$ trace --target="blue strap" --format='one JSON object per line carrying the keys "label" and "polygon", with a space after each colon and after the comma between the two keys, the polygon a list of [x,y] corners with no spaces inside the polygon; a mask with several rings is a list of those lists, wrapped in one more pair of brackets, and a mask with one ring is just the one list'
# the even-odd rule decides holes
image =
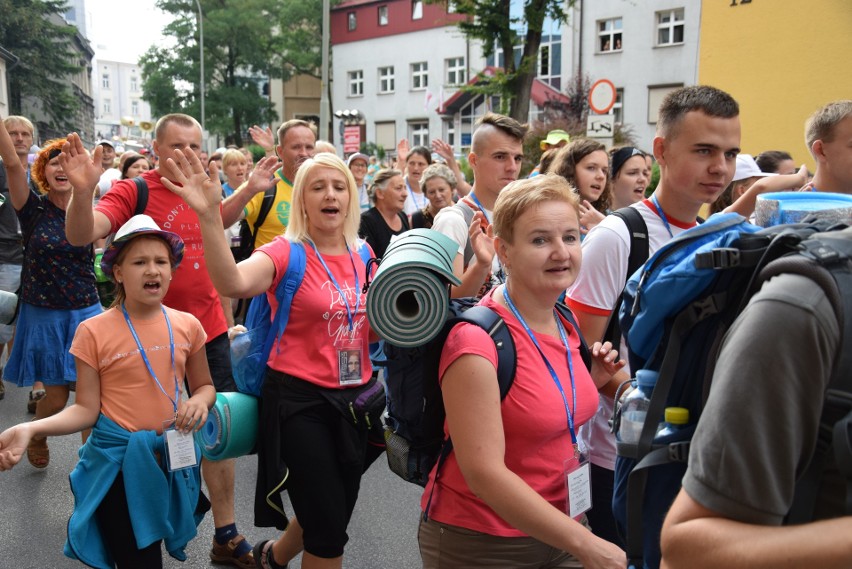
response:
{"label": "blue strap", "polygon": [[275,296],[278,303],[278,307],[264,345],[264,354],[270,355],[273,343],[282,335],[287,325],[293,298],[303,279],[306,265],[306,257],[304,245],[300,243],[291,242],[287,271],[276,289]]}

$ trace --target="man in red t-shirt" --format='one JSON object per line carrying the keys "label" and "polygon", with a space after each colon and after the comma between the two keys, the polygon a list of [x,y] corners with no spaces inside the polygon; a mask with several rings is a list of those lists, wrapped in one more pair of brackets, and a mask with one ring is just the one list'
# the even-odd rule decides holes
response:
{"label": "man in red t-shirt", "polygon": [[[185,242],[185,255],[174,275],[170,288],[163,302],[167,306],[193,314],[200,320],[207,335],[206,352],[211,374],[217,391],[237,391],[231,369],[227,324],[220,300],[207,272],[199,223],[195,212],[179,197],[164,187],[159,179],[167,174],[158,167],[141,175],[148,187],[148,199],[145,211],[163,229],[177,233]],[[59,160],[74,189],[66,214],[66,237],[73,245],[85,245],[116,231],[134,214],[137,203],[137,188],[133,180],[121,180],[92,208],[93,191],[100,176],[101,147],[97,147],[91,159],[86,153],[78,136],[71,134]],[[236,530],[234,511],[234,459],[221,461],[202,461],[202,474],[209,491],[216,531],[211,556],[214,561],[227,562],[247,569],[255,566],[249,543]],[[197,154],[201,152],[202,130],[195,118],[182,114],[168,114],[157,122],[153,147],[162,164],[177,152],[189,147]]]}

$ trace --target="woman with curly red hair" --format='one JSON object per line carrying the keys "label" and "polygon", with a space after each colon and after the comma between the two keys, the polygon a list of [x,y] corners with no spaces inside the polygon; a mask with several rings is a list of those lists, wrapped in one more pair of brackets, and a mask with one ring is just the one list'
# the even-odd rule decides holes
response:
{"label": "woman with curly red hair", "polygon": [[[75,331],[80,322],[101,312],[95,283],[93,251],[91,247],[76,247],[68,243],[65,236],[65,211],[72,194],[72,187],[59,162],[63,139],[48,142],[37,156],[30,172],[40,193],[30,191],[25,171],[17,157],[10,136],[0,120],[0,152],[7,171],[10,201],[19,219],[23,236],[24,254],[16,340],[3,373],[3,379],[28,387],[38,380],[44,384],[45,396],[36,405],[36,419],[48,417],[64,408],[68,399],[71,384],[77,380],[74,359],[69,351]],[[45,468],[50,460],[46,438],[33,438],[27,449],[28,460],[35,468]]]}

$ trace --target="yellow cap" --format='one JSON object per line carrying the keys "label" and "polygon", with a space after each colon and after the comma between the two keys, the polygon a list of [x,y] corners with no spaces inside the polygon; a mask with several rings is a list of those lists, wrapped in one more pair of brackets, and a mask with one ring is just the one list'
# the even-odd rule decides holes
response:
{"label": "yellow cap", "polygon": [[687,408],[677,407],[667,407],[665,410],[665,422],[677,425],[686,425],[689,421],[689,411]]}

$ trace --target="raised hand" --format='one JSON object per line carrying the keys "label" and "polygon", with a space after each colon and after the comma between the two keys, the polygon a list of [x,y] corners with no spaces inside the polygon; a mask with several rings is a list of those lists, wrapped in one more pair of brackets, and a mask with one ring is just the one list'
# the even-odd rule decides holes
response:
{"label": "raised hand", "polygon": [[444,159],[448,165],[454,164],[455,160],[453,149],[450,145],[441,139],[432,139],[431,144],[432,150]]}
{"label": "raised hand", "polygon": [[598,224],[605,219],[605,215],[595,209],[588,200],[583,200],[579,206],[580,214],[579,221],[581,228],[581,232],[585,234]]}
{"label": "raised hand", "polygon": [[598,387],[605,384],[620,370],[625,367],[627,361],[618,358],[618,351],[614,349],[612,343],[608,341],[603,343],[599,342],[595,342],[591,348],[592,362],[591,376],[593,380]]}
{"label": "raised hand", "polygon": [[90,201],[103,171],[101,165],[102,146],[97,146],[91,156],[86,150],[78,134],[73,133],[68,135],[67,140],[62,147],[62,151],[58,158],[64,172],[72,186],[74,195],[80,195],[81,199],[88,198]]}
{"label": "raised hand", "polygon": [[253,195],[266,190],[276,184],[274,174],[283,164],[275,155],[265,157],[256,164],[247,181],[248,191]]}
{"label": "raised hand", "polygon": [[405,168],[407,157],[410,151],[410,147],[407,139],[401,139],[397,145],[397,168],[401,170]]}
{"label": "raised hand", "polygon": [[491,267],[495,253],[493,237],[487,233],[488,225],[484,214],[479,210],[474,215],[469,228],[469,235],[471,246],[475,256],[477,263],[484,266]]}
{"label": "raised hand", "polygon": [[197,156],[189,147],[175,152],[173,158],[168,158],[163,166],[166,177],[162,177],[161,181],[165,187],[180,197],[196,212],[199,217],[219,216],[219,205],[222,199],[222,190],[218,174],[218,165],[213,161],[209,164],[210,172],[209,177]]}
{"label": "raised hand", "polygon": [[268,125],[265,130],[256,125],[254,125],[248,129],[249,134],[254,142],[263,148],[267,152],[273,151],[275,144],[274,135],[270,127]]}

